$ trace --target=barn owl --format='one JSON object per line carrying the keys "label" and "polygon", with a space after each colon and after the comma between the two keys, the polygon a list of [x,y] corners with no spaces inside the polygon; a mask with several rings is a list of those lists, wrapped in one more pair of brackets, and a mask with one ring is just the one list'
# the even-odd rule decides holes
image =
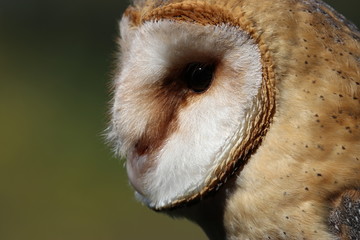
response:
{"label": "barn owl", "polygon": [[108,136],[118,154],[126,158],[126,167],[130,183],[135,190],[137,199],[150,208],[177,217],[185,217],[201,226],[210,239],[222,240],[251,239],[360,239],[360,34],[355,26],[320,0],[139,0],[126,10],[120,22],[120,50],[114,82],[110,124]]}

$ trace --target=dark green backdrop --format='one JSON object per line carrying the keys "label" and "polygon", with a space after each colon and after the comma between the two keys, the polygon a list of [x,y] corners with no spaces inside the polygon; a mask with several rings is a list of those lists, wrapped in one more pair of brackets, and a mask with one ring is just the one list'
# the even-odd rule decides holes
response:
{"label": "dark green backdrop", "polygon": [[[114,40],[117,34],[117,21],[128,3],[120,0],[97,1],[93,0],[0,0],[0,240],[101,240],[180,239],[197,240],[206,239],[198,227],[185,221],[174,220],[146,209],[134,200],[132,191],[128,185],[123,167],[123,163],[113,158],[101,135],[106,126],[109,97],[108,86],[110,81],[109,74],[115,47]],[[329,0],[334,7],[359,26],[360,20],[359,12],[360,1],[348,0],[343,1]]]}

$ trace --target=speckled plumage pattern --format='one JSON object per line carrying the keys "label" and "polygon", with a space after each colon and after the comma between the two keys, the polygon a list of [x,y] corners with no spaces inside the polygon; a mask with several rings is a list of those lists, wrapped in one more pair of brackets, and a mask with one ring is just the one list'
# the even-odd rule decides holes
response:
{"label": "speckled plumage pattern", "polygon": [[[332,239],[326,225],[331,196],[346,189],[360,188],[360,90],[359,33],[353,26],[344,24],[344,20],[318,1],[273,1],[267,5],[264,1],[243,1],[244,5],[239,8],[256,23],[257,31],[264,32],[261,36],[270,50],[275,66],[277,94],[277,110],[271,127],[262,145],[238,178],[239,190],[230,198],[226,213],[227,221],[232,222],[230,232],[236,233],[232,239],[244,239],[248,236],[253,236],[252,239],[260,239],[268,236],[272,238],[295,239]],[[265,10],[268,12],[280,14],[263,14]],[[249,219],[251,224],[241,224]],[[239,215],[239,209],[246,209]],[[247,203],[252,203],[250,209]]]}
{"label": "speckled plumage pattern", "polygon": [[[268,112],[261,112],[259,124],[251,129],[246,139],[254,139],[254,146],[246,142],[236,145],[238,151],[232,151],[233,160],[245,164],[232,178],[233,182],[222,187],[223,203],[220,210],[224,233],[220,236],[206,229],[207,223],[199,222],[211,238],[218,239],[357,239],[358,228],[345,223],[347,218],[353,216],[351,211],[360,211],[357,207],[345,208],[350,202],[359,207],[360,175],[360,34],[354,25],[321,1],[311,0],[227,0],[170,0],[168,1],[137,1],[135,7],[129,8],[125,14],[131,20],[130,28],[134,30],[146,22],[166,20],[204,25],[217,25],[225,23],[237,27],[248,34],[256,43],[260,51],[264,83],[262,88],[273,88],[262,92],[265,96],[261,102],[266,104]],[[191,197],[201,201],[196,205],[201,205],[202,193]],[[203,211],[212,212],[211,205]],[[218,177],[222,184],[226,176]],[[200,217],[191,217],[195,222]],[[252,131],[257,133],[256,137],[251,135]],[[229,168],[218,168],[224,171]]]}

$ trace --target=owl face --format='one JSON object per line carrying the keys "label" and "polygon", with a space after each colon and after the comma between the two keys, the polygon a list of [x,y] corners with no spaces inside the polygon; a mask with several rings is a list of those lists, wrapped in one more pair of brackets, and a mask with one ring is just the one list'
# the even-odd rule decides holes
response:
{"label": "owl face", "polygon": [[176,21],[155,17],[136,25],[130,16],[125,15],[120,23],[121,35],[120,42],[121,56],[118,61],[119,69],[115,79],[115,90],[112,111],[112,118],[109,136],[119,154],[126,158],[126,166],[129,179],[139,199],[151,208],[160,209],[171,207],[188,200],[203,196],[207,192],[220,186],[228,178],[222,173],[235,170],[235,163],[241,155],[239,149],[248,149],[249,133],[261,119],[263,102],[263,67],[259,48],[250,35],[235,25],[223,23],[215,25],[205,24],[198,21]]}

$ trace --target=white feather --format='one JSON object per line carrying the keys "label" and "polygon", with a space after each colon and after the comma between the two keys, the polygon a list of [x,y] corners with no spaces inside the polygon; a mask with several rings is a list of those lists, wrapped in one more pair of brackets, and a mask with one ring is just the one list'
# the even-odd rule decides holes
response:
{"label": "white feather", "polygon": [[[128,156],[133,150],[135,141],[140,137],[154,117],[153,107],[155,103],[143,98],[151,87],[166,76],[172,67],[186,61],[195,61],[205,56],[221,58],[222,71],[216,77],[213,84],[208,91],[181,110],[178,119],[179,125],[177,131],[170,135],[156,155],[155,165],[142,175],[132,166],[128,166],[129,179],[141,194],[142,201],[153,207],[163,207],[178,199],[189,195],[200,190],[206,185],[206,181],[213,176],[216,166],[225,159],[232,145],[236,142],[241,141],[247,128],[248,123],[257,113],[257,99],[262,80],[261,58],[259,49],[246,33],[233,26],[224,25],[214,26],[205,26],[187,23],[179,23],[170,21],[146,22],[137,29],[127,27],[128,21],[126,17],[121,22],[122,29],[122,62],[121,71],[115,83],[116,89],[113,111],[113,124],[111,138],[115,139],[118,148],[123,155]],[[141,159],[146,162],[146,156]]]}

